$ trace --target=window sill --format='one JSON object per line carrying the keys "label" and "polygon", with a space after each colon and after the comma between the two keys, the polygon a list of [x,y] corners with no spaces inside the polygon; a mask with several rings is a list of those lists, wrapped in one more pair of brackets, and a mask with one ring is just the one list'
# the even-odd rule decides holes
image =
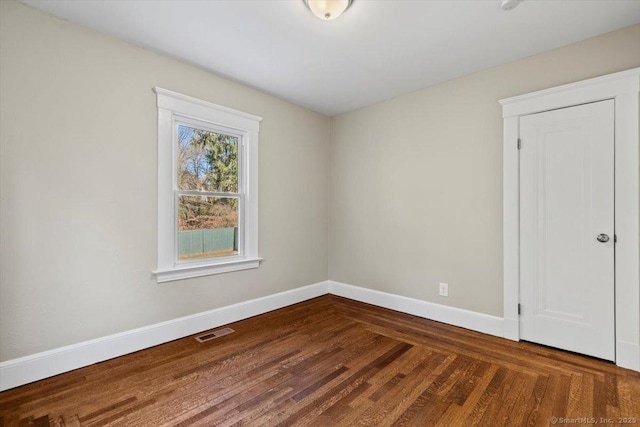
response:
{"label": "window sill", "polygon": [[258,268],[262,258],[252,258],[250,259],[245,259],[229,261],[215,264],[191,266],[182,266],[166,270],[157,270],[152,273],[156,276],[157,283],[173,281],[184,279],[224,273],[249,269]]}

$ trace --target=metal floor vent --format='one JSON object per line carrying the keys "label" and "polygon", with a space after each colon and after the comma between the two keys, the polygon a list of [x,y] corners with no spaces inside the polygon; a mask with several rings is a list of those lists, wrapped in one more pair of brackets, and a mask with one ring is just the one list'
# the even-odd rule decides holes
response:
{"label": "metal floor vent", "polygon": [[196,337],[196,340],[202,343],[203,342],[209,341],[235,332],[233,329],[229,328],[224,328],[219,330]]}

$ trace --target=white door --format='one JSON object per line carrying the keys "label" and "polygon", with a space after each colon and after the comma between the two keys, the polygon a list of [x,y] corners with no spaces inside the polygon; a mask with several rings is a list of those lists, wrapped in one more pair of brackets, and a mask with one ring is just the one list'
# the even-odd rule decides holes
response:
{"label": "white door", "polygon": [[615,360],[614,261],[614,100],[598,102],[520,117],[520,301],[521,305],[520,330],[522,339],[609,360]]}

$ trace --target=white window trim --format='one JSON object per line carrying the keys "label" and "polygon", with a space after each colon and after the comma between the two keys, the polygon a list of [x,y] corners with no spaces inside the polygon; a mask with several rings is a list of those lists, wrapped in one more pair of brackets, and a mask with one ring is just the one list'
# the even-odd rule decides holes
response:
{"label": "white window trim", "polygon": [[[157,96],[158,120],[158,249],[157,268],[154,272],[158,283],[254,268],[258,268],[261,260],[258,255],[258,144],[260,117],[160,88],[155,86],[154,91]],[[238,149],[243,151],[239,157],[242,163],[239,167],[239,182],[242,188],[237,190],[244,194],[243,211],[239,217],[240,224],[241,254],[232,256],[178,263],[176,259],[177,246],[175,189],[177,184],[175,126],[182,119],[187,122],[192,121],[206,123],[215,128],[220,127],[233,130],[234,134],[241,135],[242,144]]]}
{"label": "white window trim", "polygon": [[503,167],[503,222],[504,336],[509,339],[520,340],[518,315],[520,266],[519,261],[519,156],[517,146],[519,134],[519,116],[608,99],[615,99],[615,232],[617,237],[615,269],[616,365],[640,372],[640,223],[640,138],[638,125],[640,114],[640,67],[629,70],[527,94],[501,100],[504,124]]}

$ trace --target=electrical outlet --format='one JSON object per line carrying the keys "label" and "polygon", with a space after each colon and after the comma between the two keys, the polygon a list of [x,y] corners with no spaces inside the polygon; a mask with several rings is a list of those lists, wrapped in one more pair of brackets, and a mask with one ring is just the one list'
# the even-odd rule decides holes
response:
{"label": "electrical outlet", "polygon": [[442,296],[447,297],[449,296],[448,289],[448,284],[446,283],[440,283],[439,286],[439,295]]}

